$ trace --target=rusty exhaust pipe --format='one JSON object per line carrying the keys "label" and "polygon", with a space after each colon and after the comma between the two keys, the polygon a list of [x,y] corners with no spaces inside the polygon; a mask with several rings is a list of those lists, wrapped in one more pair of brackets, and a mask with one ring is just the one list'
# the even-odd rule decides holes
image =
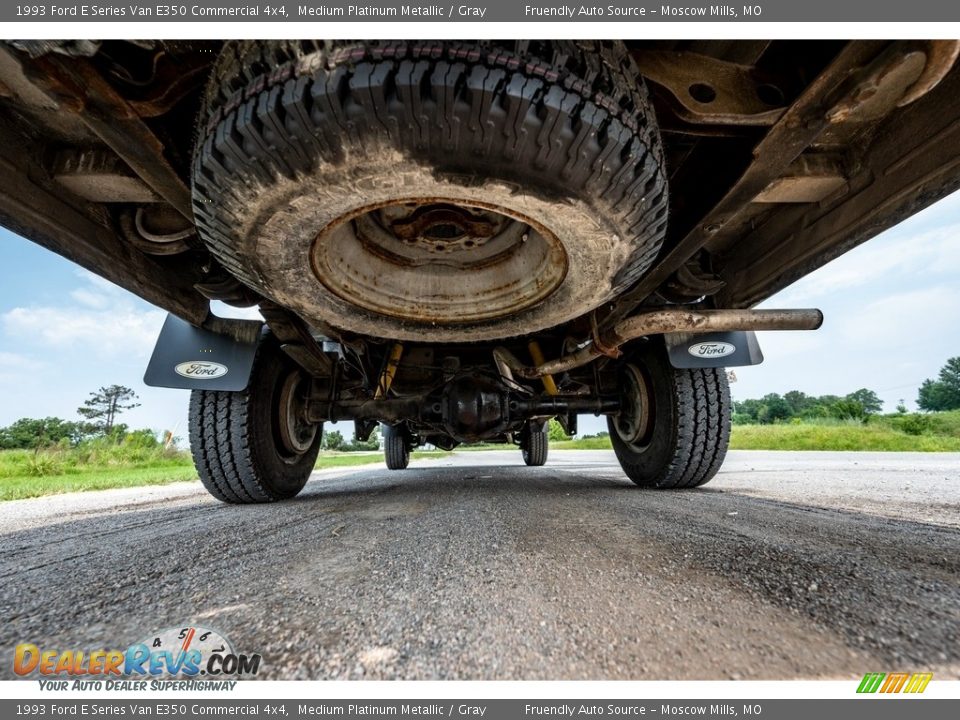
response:
{"label": "rusty exhaust pipe", "polygon": [[534,367],[523,365],[509,352],[499,348],[499,357],[518,376],[529,379],[562,373],[584,365],[602,355],[614,355],[625,342],[645,336],[677,332],[701,333],[737,330],[745,331],[772,330],[814,330],[820,327],[823,321],[822,311],[815,309],[777,310],[734,309],[724,310],[693,310],[681,308],[671,308],[647,312],[624,319],[599,337],[599,341],[591,340],[578,351]]}

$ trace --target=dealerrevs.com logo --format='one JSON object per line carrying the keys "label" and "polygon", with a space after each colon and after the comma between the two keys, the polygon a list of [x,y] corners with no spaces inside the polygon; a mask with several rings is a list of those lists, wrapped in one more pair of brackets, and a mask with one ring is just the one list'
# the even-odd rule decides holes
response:
{"label": "dealerrevs.com logo", "polygon": [[[78,689],[142,689],[143,681],[180,679],[195,680],[202,678],[212,680],[255,676],[260,669],[261,655],[237,653],[224,635],[208,628],[192,626],[180,628],[171,628],[152,634],[122,650],[64,650],[44,648],[32,643],[19,643],[14,650],[14,672],[21,677],[38,676],[47,680],[55,678],[70,678]],[[51,689],[67,689],[68,682],[46,683],[41,680],[44,685],[51,685]],[[139,681],[134,688],[129,681]],[[104,681],[110,686],[99,687]]]}

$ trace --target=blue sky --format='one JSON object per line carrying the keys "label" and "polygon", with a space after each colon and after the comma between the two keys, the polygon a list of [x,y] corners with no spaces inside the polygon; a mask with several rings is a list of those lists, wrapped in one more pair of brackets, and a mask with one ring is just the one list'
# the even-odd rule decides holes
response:
{"label": "blue sky", "polygon": [[[760,342],[767,361],[759,366],[737,369],[733,393],[739,399],[798,389],[810,394],[845,394],[864,386],[877,391],[891,413],[900,397],[913,409],[919,383],[935,375],[948,357],[960,355],[960,314],[955,310],[960,279],[960,197],[959,193],[944,200],[798,282],[765,303],[765,307],[820,307],[826,316],[822,330],[808,333],[761,333]],[[185,438],[187,391],[146,388],[142,382],[143,372],[164,317],[164,312],[42,248],[0,228],[0,426],[24,416],[76,418],[76,410],[91,391],[113,382],[135,388],[143,405],[123,417],[131,426],[173,430]],[[598,418],[581,418],[581,432],[594,432],[605,426]]]}

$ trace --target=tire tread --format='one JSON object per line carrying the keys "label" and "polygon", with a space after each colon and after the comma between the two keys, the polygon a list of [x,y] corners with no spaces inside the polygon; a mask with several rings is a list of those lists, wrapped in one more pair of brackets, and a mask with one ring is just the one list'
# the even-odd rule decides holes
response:
{"label": "tire tread", "polygon": [[[265,431],[255,423],[254,408],[259,400],[252,387],[254,379],[246,390],[235,392],[195,390],[190,393],[189,418],[191,451],[200,480],[206,489],[217,499],[230,504],[243,504],[269,502],[290,497],[290,493],[273,489],[268,485],[267,468],[261,457],[263,449],[257,447],[258,434]],[[319,436],[314,447],[306,453],[298,467],[288,469],[293,473],[305,473],[303,481],[312,469],[319,446]],[[262,370],[267,353],[280,351],[269,342],[262,341],[251,374],[253,379]]]}
{"label": "tire tread", "polygon": [[[664,240],[668,200],[662,148],[651,103],[633,60],[623,44],[592,41],[481,42],[474,44],[440,41],[235,41],[226,43],[209,81],[197,139],[193,176],[193,204],[198,230],[213,253],[231,273],[253,288],[261,287],[255,266],[238,258],[237,217],[253,196],[281,176],[291,178],[309,172],[320,162],[340,163],[349,149],[363,147],[374,135],[388,138],[395,147],[439,157],[497,156],[505,169],[518,164],[538,168],[543,177],[562,180],[563,191],[602,199],[601,213],[615,220],[631,240],[632,250],[612,282],[611,298],[629,287],[653,264]],[[531,133],[524,124],[533,112],[540,120],[539,131]],[[430,104],[444,109],[431,116],[426,109]]]}
{"label": "tire tread", "polygon": [[383,432],[385,461],[388,469],[393,470],[401,470],[408,468],[410,457],[410,451],[406,439],[401,431],[389,425],[385,425]]}
{"label": "tire tread", "polygon": [[731,403],[726,372],[723,368],[677,369],[667,365],[665,371],[673,406],[674,421],[669,444],[669,453],[656,472],[652,473],[633,458],[631,448],[618,437],[614,425],[610,424],[611,436],[618,459],[626,474],[639,486],[663,489],[693,488],[706,484],[715,476],[724,461],[729,443],[731,415]]}
{"label": "tire tread", "polygon": [[522,456],[526,465],[536,467],[545,465],[548,457],[549,443],[549,434],[545,423],[541,428],[527,432],[521,441],[521,446]]}

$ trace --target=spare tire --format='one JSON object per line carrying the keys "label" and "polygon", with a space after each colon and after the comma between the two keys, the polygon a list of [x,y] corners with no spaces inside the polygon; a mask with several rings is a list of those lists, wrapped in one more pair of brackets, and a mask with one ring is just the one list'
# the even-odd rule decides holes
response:
{"label": "spare tire", "polygon": [[326,42],[228,41],[212,72],[193,166],[193,203],[199,233],[218,260],[247,286],[309,320],[322,320],[351,332],[403,340],[464,341],[493,339],[530,333],[579,317],[623,291],[650,267],[662,244],[666,223],[667,195],[661,141],[643,83],[623,43],[544,41],[524,43],[429,41],[373,42]]}

